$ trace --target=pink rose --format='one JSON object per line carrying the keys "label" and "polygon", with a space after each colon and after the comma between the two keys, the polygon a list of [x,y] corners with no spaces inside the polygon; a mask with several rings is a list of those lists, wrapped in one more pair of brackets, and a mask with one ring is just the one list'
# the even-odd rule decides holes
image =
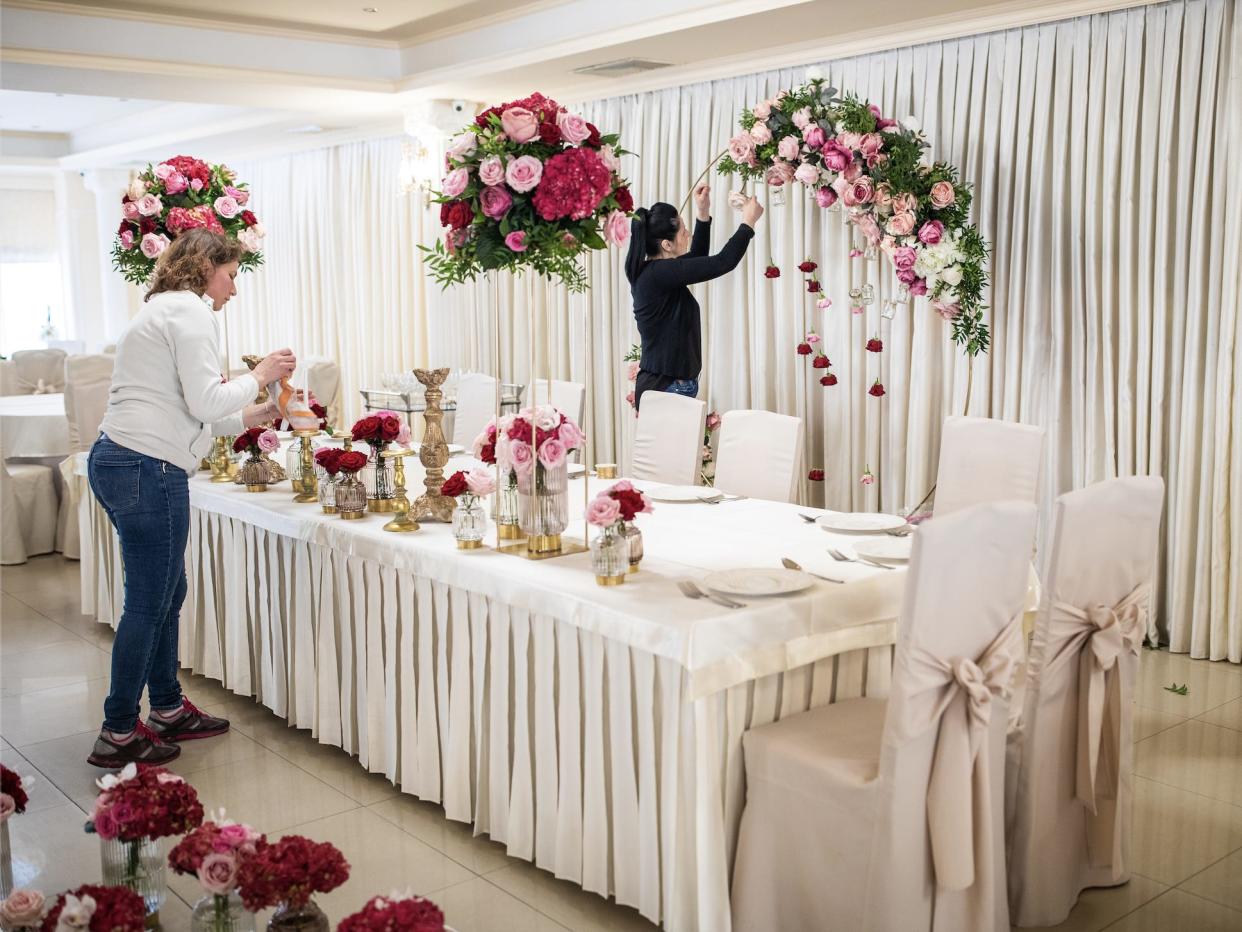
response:
{"label": "pink rose", "polygon": [[490,470],[480,467],[476,467],[465,473],[465,480],[469,491],[476,496],[483,496],[490,495],[495,489],[495,480]]}
{"label": "pink rose", "polygon": [[809,187],[817,184],[820,178],[820,170],[808,162],[803,162],[795,172],[795,179],[804,185]]}
{"label": "pink rose", "polygon": [[766,121],[769,117],[771,113],[771,103],[768,101],[763,101],[755,106],[752,111],[757,121]]}
{"label": "pink rose", "polygon": [[132,202],[127,202],[122,205],[123,217],[128,220],[136,220],[140,215],[136,204]]}
{"label": "pink rose", "polygon": [[485,186],[496,186],[502,184],[505,178],[505,169],[504,164],[499,157],[494,155],[484,158],[478,168],[479,179]]}
{"label": "pink rose", "polygon": [[591,133],[586,120],[582,116],[561,111],[557,116],[556,122],[563,138],[572,145],[579,145],[590,137]]}
{"label": "pink rose", "polygon": [[713,432],[719,428],[722,420],[720,415],[716,412],[712,412],[707,415],[706,422],[706,427],[708,431],[713,431]]}
{"label": "pink rose", "polygon": [[878,155],[883,147],[883,137],[878,133],[869,133],[864,135],[861,139],[858,147],[864,157],[870,158]]}
{"label": "pink rose", "polygon": [[635,404],[635,391],[631,391],[627,393],[626,398],[627,403],[631,405],[631,406]]}
{"label": "pink rose", "polygon": [[43,917],[45,902],[44,896],[38,891],[19,889],[14,889],[0,905],[0,921],[6,929],[27,928],[31,927],[38,928]]}
{"label": "pink rose", "polygon": [[892,198],[892,210],[895,212],[905,212],[913,214],[917,213],[917,199],[913,194],[907,193],[903,193]]}
{"label": "pink rose", "polygon": [[896,277],[899,281],[908,286],[912,286],[917,277],[913,269],[897,271]]}
{"label": "pink rose", "polygon": [[224,186],[225,193],[235,199],[239,205],[245,206],[249,200],[249,192],[232,186]]}
{"label": "pink rose", "polygon": [[137,202],[137,208],[139,213],[143,216],[154,216],[159,214],[163,208],[160,198],[156,195],[148,193],[143,195]]}
{"label": "pink rose", "polygon": [[454,136],[445,153],[448,157],[459,161],[474,153],[477,148],[477,134],[467,131]]}
{"label": "pink rose", "polygon": [[[188,182],[184,175],[179,173],[175,173],[164,181],[166,192],[171,195],[183,193],[188,187]],[[244,202],[238,201],[239,204]]]}
{"label": "pink rose", "polygon": [[147,258],[154,259],[169,245],[169,241],[167,237],[162,234],[148,233],[143,236],[141,241],[140,248],[142,252]]}
{"label": "pink rose", "polygon": [[601,146],[598,151],[598,155],[601,161],[611,172],[616,173],[620,172],[620,160],[615,153],[611,145],[606,144]]}
{"label": "pink rose", "polygon": [[854,181],[847,187],[843,196],[844,203],[849,207],[861,206],[870,203],[874,198],[874,189],[871,177],[863,176]]}
{"label": "pink rose", "polygon": [[123,249],[128,250],[133,248],[135,243],[135,236],[132,230],[125,230],[120,235],[120,241]]}
{"label": "pink rose", "polygon": [[508,248],[515,252],[524,252],[527,248],[526,240],[527,236],[526,231],[514,231],[505,236],[505,243]]}
{"label": "pink rose", "polygon": [[931,186],[930,197],[933,208],[942,209],[951,205],[955,202],[956,197],[953,185],[947,181],[938,181]]}
{"label": "pink rose", "polygon": [[442,182],[442,192],[445,196],[453,198],[457,197],[464,192],[468,184],[469,178],[469,171],[465,168],[458,168],[448,172]]}
{"label": "pink rose", "polygon": [[626,374],[627,381],[631,382],[635,382],[640,369],[640,361],[631,361],[627,363]]}
{"label": "pink rose", "polygon": [[511,442],[508,447],[508,457],[514,468],[520,472],[529,470],[533,461],[533,455],[529,444],[518,442]]}
{"label": "pink rose", "polygon": [[855,224],[870,245],[879,242],[881,235],[880,229],[874,217],[869,213],[865,213],[853,219]]}
{"label": "pink rose", "polygon": [[236,885],[238,866],[236,856],[230,853],[218,853],[214,852],[204,857],[197,871],[197,875],[201,885],[210,894],[223,896],[229,894]]}
{"label": "pink rose", "polygon": [[539,459],[546,469],[554,469],[564,464],[567,452],[565,444],[558,439],[547,439],[538,450]]}
{"label": "pink rose", "polygon": [[807,146],[811,149],[819,149],[824,145],[827,137],[824,130],[817,124],[811,124],[803,130],[803,138]]}
{"label": "pink rose", "polygon": [[798,129],[805,129],[812,120],[811,111],[809,107],[802,107],[795,111],[791,116],[791,120]]}
{"label": "pink rose", "polygon": [[202,190],[204,184],[199,178],[194,178],[190,183],[190,188],[196,193]]}
{"label": "pink rose", "polygon": [[778,143],[777,152],[781,158],[792,161],[798,158],[801,147],[801,143],[797,136],[789,135],[782,138]]}
{"label": "pink rose", "polygon": [[630,222],[624,213],[618,210],[610,211],[604,223],[603,233],[605,241],[614,245],[622,245],[627,242],[630,234]]}
{"label": "pink rose", "polygon": [[899,271],[912,270],[917,260],[917,254],[915,248],[908,246],[904,246],[893,249],[892,260],[895,269]]}
{"label": "pink rose", "polygon": [[837,200],[837,193],[830,187],[821,187],[815,192],[816,203],[823,208],[828,208],[833,206]]}
{"label": "pink rose", "polygon": [[579,427],[572,421],[567,420],[559,426],[558,435],[558,440],[569,450],[579,449],[583,444],[585,437]]}
{"label": "pink rose", "polygon": [[543,170],[543,166],[539,159],[530,155],[524,155],[510,161],[506,168],[506,181],[513,190],[522,193],[529,191],[536,187],[541,179]]}
{"label": "pink rose", "polygon": [[249,252],[258,252],[260,245],[260,237],[255,233],[253,229],[244,229],[237,234],[238,242]]}
{"label": "pink rose", "polygon": [[749,134],[756,144],[765,144],[771,141],[773,137],[769,128],[765,122],[759,121],[749,130]]}
{"label": "pink rose", "polygon": [[256,443],[260,451],[267,454],[273,453],[279,450],[280,442],[275,432],[269,429],[262,432],[257,439]]}
{"label": "pink rose", "polygon": [[235,199],[227,195],[216,198],[213,205],[217,214],[226,219],[234,218],[241,210],[240,206]]}
{"label": "pink rose", "polygon": [[480,203],[484,215],[495,220],[499,220],[508,212],[512,205],[512,197],[505,187],[485,186],[480,193]]}
{"label": "pink rose", "polygon": [[863,169],[861,164],[856,161],[852,161],[846,168],[842,174],[847,182],[854,182],[863,176]]}
{"label": "pink rose", "polygon": [[955,319],[961,312],[960,305],[955,302],[949,302],[933,301],[932,306],[939,316],[948,321]]}
{"label": "pink rose", "polygon": [[780,186],[792,181],[795,175],[795,171],[790,164],[777,158],[765,174],[765,179],[769,185],[776,186]]}
{"label": "pink rose", "polygon": [[160,163],[155,166],[153,172],[154,176],[161,181],[165,181],[174,174],[178,174],[177,169],[172,165],[168,163]]}
{"label": "pink rose", "polygon": [[852,153],[839,143],[835,138],[824,143],[820,151],[824,166],[832,171],[843,172],[853,161]]}
{"label": "pink rose", "polygon": [[4,793],[0,793],[0,823],[6,822],[13,815],[16,810],[16,804],[14,799],[10,794]]}
{"label": "pink rose", "polygon": [[95,830],[101,839],[111,840],[117,837],[120,828],[113,815],[110,807],[96,805],[92,818]]}
{"label": "pink rose", "polygon": [[913,282],[909,283],[909,288],[911,295],[921,297],[926,295],[928,291],[925,278],[915,278]]}
{"label": "pink rose", "polygon": [[856,150],[860,148],[863,135],[855,132],[843,132],[838,135],[838,139],[842,145],[851,150]]}
{"label": "pink rose", "polygon": [[730,157],[737,163],[745,164],[753,157],[755,150],[755,140],[747,133],[742,133],[731,138],[728,145]]}
{"label": "pink rose", "polygon": [[239,824],[222,825],[219,830],[219,837],[227,843],[230,848],[238,848],[245,843],[252,840],[253,836],[252,831],[247,826]]}
{"label": "pink rose", "polygon": [[920,228],[918,232],[918,237],[921,242],[927,245],[935,245],[942,241],[944,230],[944,224],[939,221],[933,220],[925,223]]}
{"label": "pink rose", "polygon": [[600,494],[589,503],[586,516],[589,523],[598,527],[608,527],[617,523],[621,517],[620,503],[606,494]]}
{"label": "pink rose", "polygon": [[893,199],[890,187],[887,183],[882,183],[876,186],[874,203],[880,212],[885,213],[892,211]]}
{"label": "pink rose", "polygon": [[501,115],[501,122],[503,130],[512,141],[519,143],[526,143],[538,136],[538,121],[534,113],[525,107],[513,107],[504,111]]}
{"label": "pink rose", "polygon": [[904,236],[910,234],[914,229],[916,222],[914,214],[902,211],[893,214],[888,221],[885,227],[886,232],[894,236]]}

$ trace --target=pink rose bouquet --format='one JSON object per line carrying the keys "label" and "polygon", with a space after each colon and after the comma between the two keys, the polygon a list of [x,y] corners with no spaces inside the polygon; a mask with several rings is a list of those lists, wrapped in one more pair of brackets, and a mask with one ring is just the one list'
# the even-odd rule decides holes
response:
{"label": "pink rose bouquet", "polygon": [[441,223],[450,230],[432,247],[422,247],[432,275],[442,286],[469,281],[494,270],[529,271],[564,284],[572,291],[585,291],[586,277],[578,260],[583,252],[624,244],[628,239],[633,200],[625,179],[619,174],[621,150],[617,135],[604,135],[589,121],[539,93],[523,99],[487,109],[455,138],[446,155],[445,175],[435,199],[441,208]]}
{"label": "pink rose bouquet", "polygon": [[569,453],[583,445],[585,439],[578,425],[560,410],[550,405],[541,405],[537,409],[525,408],[518,414],[502,421],[503,436],[508,442],[502,447],[497,443],[496,455],[502,469],[511,468],[521,480],[529,477],[533,471],[538,482],[545,471],[556,469],[564,465]]}
{"label": "pink rose bouquet", "polygon": [[189,229],[203,228],[229,236],[242,244],[246,251],[239,265],[242,270],[254,269],[264,261],[258,245],[266,233],[254,213],[246,208],[251,196],[244,183],[238,182],[233,172],[224,165],[212,165],[188,156],[176,156],[153,166],[149,165],[126,190],[121,199],[122,217],[112,251],[113,266],[130,282],[142,285],[149,280],[158,257],[174,238]]}
{"label": "pink rose bouquet", "polygon": [[169,853],[168,863],[176,873],[196,877],[206,893],[213,897],[216,917],[227,917],[229,906],[228,897],[237,890],[239,873],[243,865],[268,847],[266,837],[249,826],[225,820],[222,812],[218,818],[206,822],[186,835]]}

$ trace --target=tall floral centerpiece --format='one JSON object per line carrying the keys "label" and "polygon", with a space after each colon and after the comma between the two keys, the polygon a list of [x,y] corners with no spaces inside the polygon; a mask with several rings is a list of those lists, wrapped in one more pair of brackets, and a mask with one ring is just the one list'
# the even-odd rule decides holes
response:
{"label": "tall floral centerpiece", "polygon": [[246,910],[237,892],[238,878],[241,866],[267,846],[266,838],[249,826],[226,820],[222,812],[219,817],[206,822],[186,835],[169,853],[169,864],[176,873],[197,877],[205,895],[195,905],[191,919],[192,932],[254,932],[254,915]]}
{"label": "tall floral centerpiece", "polygon": [[[630,555],[631,541],[626,533],[627,525],[631,525],[639,513],[652,513],[653,507],[649,499],[628,481],[621,480],[597,496],[589,505],[587,511],[587,521],[601,530],[599,534],[590,544],[592,563],[597,583],[606,586],[623,584],[627,574],[638,567],[637,561],[631,563]],[[641,538],[639,538],[638,555],[641,560]]]}
{"label": "tall floral centerpiece", "polygon": [[27,790],[29,785],[16,771],[0,764],[0,897],[7,897],[14,889],[10,835],[8,822],[13,815],[25,812],[29,799]]}
{"label": "tall floral centerpiece", "polygon": [[202,823],[204,812],[196,792],[183,778],[161,767],[137,767],[131,763],[118,774],[105,775],[96,782],[102,791],[96,800],[88,830],[97,833],[101,840],[103,878],[106,883],[128,887],[143,897],[148,916],[156,916],[165,898],[165,867],[161,841],[165,837],[184,834]]}
{"label": "tall floral centerpiece", "polygon": [[515,540],[521,537],[518,509],[516,472],[510,462],[500,463],[497,457],[498,438],[505,435],[513,420],[511,415],[498,419],[493,417],[472,443],[472,451],[475,457],[485,464],[495,466],[497,471],[497,491],[493,509],[493,517],[497,525],[498,540]]}
{"label": "tall floral centerpiece", "polygon": [[346,917],[338,924],[337,932],[448,932],[441,909],[432,900],[408,894],[403,895],[377,896],[368,901],[361,910]]}
{"label": "tall floral centerpiece", "polygon": [[121,886],[87,884],[59,895],[42,921],[41,932],[141,932],[146,927],[148,918],[142,897],[127,887]]}
{"label": "tall floral centerpiece", "polygon": [[368,510],[381,513],[390,512],[395,499],[394,470],[392,459],[383,457],[383,452],[393,442],[406,446],[411,442],[411,430],[397,411],[381,410],[357,420],[351,428],[352,441],[367,443],[370,450],[369,463],[362,477],[367,490]]}
{"label": "tall floral centerpiece", "polygon": [[238,241],[246,251],[238,266],[242,271],[258,267],[264,261],[259,247],[266,231],[248,206],[250,195],[247,184],[237,180],[235,173],[225,165],[213,165],[189,156],[176,156],[153,166],[149,164],[128,187],[121,199],[121,218],[112,252],[114,266],[130,283],[143,284],[149,280],[159,254],[181,233],[192,228],[205,228],[228,236]]}
{"label": "tall floral centerpiece", "polygon": [[330,843],[318,843],[302,836],[289,835],[263,847],[242,863],[238,872],[237,887],[245,907],[253,912],[277,906],[277,911],[269,922],[268,930],[299,930],[303,932],[326,932],[330,928],[327,917],[311,898],[316,893],[328,893],[346,882],[350,874],[350,866],[340,851]]}
{"label": "tall floral centerpiece", "polygon": [[526,538],[528,552],[532,554],[552,554],[562,550],[561,534],[568,525],[568,455],[583,445],[583,434],[575,422],[551,404],[524,409],[509,419],[501,419],[502,429],[496,442],[496,458],[502,475],[508,467],[516,477],[519,524]]}

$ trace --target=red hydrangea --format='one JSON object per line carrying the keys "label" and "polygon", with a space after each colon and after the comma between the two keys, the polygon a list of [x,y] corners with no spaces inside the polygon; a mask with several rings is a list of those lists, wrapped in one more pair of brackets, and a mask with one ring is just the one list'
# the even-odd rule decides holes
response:
{"label": "red hydrangea", "polygon": [[131,772],[128,766],[121,772],[119,781],[101,792],[96,800],[92,817],[93,828],[101,838],[129,841],[183,834],[203,823],[203,807],[194,788],[181,777],[161,767],[140,767]]}
{"label": "red hydrangea", "polygon": [[19,814],[25,811],[28,801],[28,795],[23,787],[20,775],[0,763],[0,793],[6,794],[12,798],[14,803],[14,811]]}
{"label": "red hydrangea", "polygon": [[189,833],[169,852],[168,863],[176,873],[196,876],[206,856],[215,853],[223,854],[235,852],[243,858],[253,856],[267,846],[266,837],[256,832],[248,826],[232,823],[222,825],[215,822],[205,822],[200,827]]}
{"label": "red hydrangea", "polygon": [[487,128],[490,124],[490,117],[494,116],[499,117],[505,110],[515,107],[520,107],[528,109],[543,121],[555,123],[556,116],[563,108],[555,101],[537,92],[523,99],[509,102],[490,108],[484,111],[475,118],[475,124],[480,128]]}
{"label": "red hydrangea", "polygon": [[241,865],[238,875],[238,891],[247,909],[254,913],[284,903],[295,908],[304,906],[314,893],[329,893],[347,881],[350,874],[350,866],[340,851],[331,843],[318,843],[302,836],[290,835],[269,844]]}
{"label": "red hydrangea", "polygon": [[442,485],[440,493],[442,496],[455,498],[460,495],[468,489],[464,471],[457,471],[448,478]]}
{"label": "red hydrangea", "polygon": [[591,216],[612,189],[612,174],[596,152],[586,147],[569,148],[553,156],[544,163],[542,178],[535,190],[532,202],[535,209],[543,219],[549,221],[565,218],[577,220]]}
{"label": "red hydrangea", "polygon": [[173,207],[168,212],[165,225],[169,232],[174,235],[189,229],[198,228],[204,228],[217,233],[224,233],[223,228],[215,212],[209,205],[203,204],[189,208]]}
{"label": "red hydrangea", "polygon": [[165,161],[189,180],[197,179],[205,185],[209,184],[211,180],[211,173],[210,168],[205,162],[191,157],[178,155]]}
{"label": "red hydrangea", "polygon": [[144,932],[146,917],[146,910],[143,897],[127,887],[87,884],[59,895],[42,923],[41,932],[55,932],[65,904],[66,897],[70,895],[80,898],[89,896],[95,901],[96,907],[87,928],[88,932]]}
{"label": "red hydrangea", "polygon": [[444,915],[437,905],[429,900],[417,896],[397,899],[377,896],[368,901],[361,910],[343,919],[337,927],[337,932],[444,932]]}

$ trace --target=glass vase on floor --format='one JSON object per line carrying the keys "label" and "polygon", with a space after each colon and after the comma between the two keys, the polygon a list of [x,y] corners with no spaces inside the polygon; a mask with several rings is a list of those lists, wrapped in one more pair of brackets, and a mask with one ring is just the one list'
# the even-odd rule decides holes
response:
{"label": "glass vase on floor", "polygon": [[519,525],[526,536],[528,550],[532,553],[554,553],[562,550],[561,535],[568,524],[568,482],[567,461],[563,460],[557,467],[549,468],[538,462],[523,475],[518,476]]}
{"label": "glass vase on floor", "polygon": [[611,586],[623,584],[629,571],[629,543],[622,530],[616,524],[603,528],[600,532],[590,543],[591,560],[596,582],[602,586]]}
{"label": "glass vase on floor", "polygon": [[346,475],[338,481],[334,495],[335,506],[341,518],[346,519],[357,519],[362,517],[366,514],[368,500],[366,488],[357,475],[352,473]]}
{"label": "glass vase on floor", "polygon": [[0,898],[7,898],[14,888],[12,869],[11,847],[8,820],[0,823]]}
{"label": "glass vase on floor", "polygon": [[113,886],[125,886],[137,893],[143,898],[146,908],[149,926],[158,913],[166,897],[166,875],[163,839],[142,838],[132,841],[101,839],[101,863],[103,884]]}
{"label": "glass vase on floor", "polygon": [[452,524],[454,536],[459,549],[476,549],[480,548],[487,529],[487,517],[486,512],[476,495],[465,492],[459,496],[457,505],[452,516]]}
{"label": "glass vase on floor", "polygon": [[516,475],[511,469],[499,482],[494,502],[493,516],[497,525],[498,540],[516,540],[521,538],[522,534],[520,526],[518,508],[518,491]]}
{"label": "glass vase on floor", "polygon": [[395,501],[394,460],[382,456],[383,451],[389,448],[390,442],[369,445],[368,464],[362,471],[363,483],[366,489],[367,507],[369,511],[380,513],[392,511]]}
{"label": "glass vase on floor", "polygon": [[330,932],[330,926],[327,915],[311,900],[301,906],[290,906],[282,904],[268,922],[268,932]]}
{"label": "glass vase on floor", "polygon": [[632,522],[623,522],[622,535],[627,542],[628,562],[628,572],[632,574],[638,572],[639,566],[644,556],[642,531]]}
{"label": "glass vase on floor", "polygon": [[191,918],[191,932],[255,932],[255,915],[246,910],[238,894],[234,892],[227,895],[206,895],[195,904]]}

